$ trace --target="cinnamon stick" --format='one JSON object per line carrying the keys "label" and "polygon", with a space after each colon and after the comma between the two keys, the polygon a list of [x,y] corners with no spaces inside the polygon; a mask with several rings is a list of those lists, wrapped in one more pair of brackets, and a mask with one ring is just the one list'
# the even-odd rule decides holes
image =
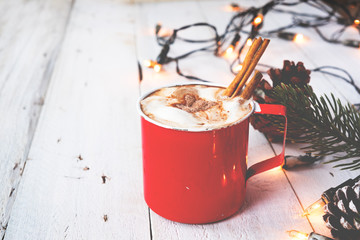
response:
{"label": "cinnamon stick", "polygon": [[237,95],[245,84],[248,79],[255,68],[260,59],[268,45],[270,41],[269,39],[264,39],[264,41],[263,41],[251,62],[250,66],[246,69],[246,72],[241,81],[234,92],[231,97],[233,97]]}
{"label": "cinnamon stick", "polygon": [[246,99],[250,99],[253,94],[255,89],[261,80],[263,76],[260,72],[256,70],[254,75],[253,77],[246,86],[242,92],[240,96],[242,98],[248,100]]}
{"label": "cinnamon stick", "polygon": [[223,94],[225,96],[231,97],[233,95],[237,88],[240,83],[241,82],[255,55],[263,41],[261,38],[256,38],[247,53],[242,65],[242,69],[239,72],[235,77],[234,79],[230,84],[225,90]]}

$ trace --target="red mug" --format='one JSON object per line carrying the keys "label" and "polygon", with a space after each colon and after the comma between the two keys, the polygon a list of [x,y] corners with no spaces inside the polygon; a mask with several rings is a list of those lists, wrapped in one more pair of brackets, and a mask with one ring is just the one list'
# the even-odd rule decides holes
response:
{"label": "red mug", "polygon": [[[145,201],[152,210],[159,215],[170,220],[183,223],[199,224],[215,222],[228,218],[239,210],[245,199],[246,180],[257,174],[283,165],[287,124],[285,107],[281,105],[267,104],[261,104],[251,101],[251,112],[239,121],[229,126],[220,129],[196,131],[185,131],[156,122],[141,112],[140,101],[150,95],[153,91],[139,99],[138,108],[141,116],[143,167],[144,191]],[[252,114],[264,114],[281,115],[285,117],[285,125],[283,147],[282,152],[276,156],[255,164],[247,169],[249,118]],[[199,83],[203,85],[218,86],[218,85]]]}

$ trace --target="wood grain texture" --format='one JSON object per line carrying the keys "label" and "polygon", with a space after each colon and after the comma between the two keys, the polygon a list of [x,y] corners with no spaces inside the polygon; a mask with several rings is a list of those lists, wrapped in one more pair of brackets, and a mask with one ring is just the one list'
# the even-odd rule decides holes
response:
{"label": "wood grain texture", "polygon": [[[310,232],[311,228],[307,220],[300,217],[301,207],[282,170],[278,169],[257,176],[250,180],[247,187],[246,202],[239,212],[229,219],[218,223],[202,225],[194,225],[182,224],[169,221],[151,211],[152,234],[154,239],[264,239],[265,235],[269,239],[287,239],[286,230],[292,229],[293,226],[298,226]],[[154,34],[149,29],[153,30],[156,23],[160,21],[165,28],[173,28],[192,23],[205,21],[219,26],[225,25],[233,13],[223,12],[224,2],[203,2],[199,3],[193,2],[183,2],[155,4],[143,4],[139,5],[138,13],[137,48],[139,59],[155,58],[161,49],[156,45]],[[229,72],[228,61],[221,58],[211,57],[210,53],[200,54],[181,60],[182,71],[203,77],[213,82],[226,85],[234,78]],[[154,73],[152,69],[143,69],[142,92],[171,83],[189,81],[179,76],[174,72],[174,65],[169,64],[164,71],[159,74]],[[251,129],[250,135],[249,158],[249,165],[274,155],[273,151],[262,134]],[[176,42],[170,48],[169,57],[188,51],[192,46]],[[194,31],[190,33],[192,37],[205,38],[213,37],[211,31]],[[176,11],[166,11],[166,9],[176,9]],[[250,7],[251,2],[246,2]],[[270,231],[272,236],[267,236]]]}
{"label": "wood grain texture", "polygon": [[[321,163],[293,170],[276,169],[251,178],[248,183],[245,205],[234,216],[221,222],[203,225],[180,224],[166,220],[148,209],[143,198],[141,147],[141,132],[136,106],[138,96],[152,89],[169,84],[189,81],[176,74],[175,63],[167,64],[159,75],[151,69],[142,68],[143,79],[139,87],[138,62],[148,59],[155,59],[161,49],[155,42],[154,25],[160,22],[165,30],[199,22],[207,22],[215,25],[221,34],[233,14],[224,10],[227,3],[221,0],[201,1],[155,1],[150,3],[145,0],[76,0],[72,9],[72,1],[49,0],[19,1],[0,1],[0,152],[0,240],[33,239],[202,239],[206,240],[215,239],[289,239],[285,231],[293,229],[309,232],[314,231],[330,236],[319,213],[312,215],[309,219],[300,217],[302,209],[319,198],[323,191],[359,174],[359,172],[342,171]],[[330,64],[349,70],[359,86],[360,69],[356,65],[360,56],[356,49],[324,43],[311,29],[298,29],[311,40],[301,45],[274,38],[260,62],[278,68],[282,67],[283,60],[302,61],[308,69]],[[180,61],[180,67],[184,74],[193,75],[226,86],[234,77],[228,69],[232,59],[215,57],[208,53],[199,53]],[[333,93],[343,101],[360,102],[359,98],[351,87],[336,79],[313,72],[311,84],[317,93]],[[249,166],[280,151],[280,144],[270,144],[262,134],[250,128]],[[275,28],[289,19],[285,16],[268,14],[265,19],[264,30]],[[169,56],[176,56],[199,46],[177,42],[170,49]],[[208,29],[197,28],[181,34],[202,39],[214,36]],[[266,0],[242,0],[239,5],[244,8],[266,4]],[[304,154],[299,145],[287,144],[286,154],[296,155]],[[345,36],[354,39],[357,33],[350,30]],[[337,26],[329,26],[330,31]]]}
{"label": "wood grain texture", "polygon": [[60,56],[56,65],[35,136],[29,154],[29,160],[27,164],[6,232],[5,239],[150,239],[148,216],[148,210],[143,200],[142,187],[142,176],[139,119],[135,106],[138,95],[138,79],[134,40],[134,11],[133,6],[109,0],[80,0],[75,3]]}
{"label": "wood grain texture", "polygon": [[[315,32],[310,29],[298,29],[298,31],[308,37],[307,41],[301,44],[297,44],[276,39],[272,39],[271,45],[273,55],[278,55],[286,59],[294,61],[303,61],[306,68],[311,69],[322,66],[334,66],[343,68],[349,72],[357,83],[359,85],[358,81],[360,73],[358,68],[349,66],[349,62],[358,61],[359,53],[356,49],[327,43],[320,39]],[[297,169],[285,171],[285,172],[299,199],[303,207],[305,208],[320,198],[321,194],[330,187],[334,187],[349,179],[359,175],[360,171],[343,171],[338,168],[333,168],[334,164],[323,164],[326,160],[331,160],[331,157],[327,157],[323,161],[307,167],[301,167]],[[333,94],[344,102],[356,103],[360,102],[359,96],[352,87],[341,80],[319,73],[312,72],[311,77],[310,84],[318,95],[334,93]],[[322,218],[323,212],[319,210],[308,217],[313,227],[316,232],[327,236],[331,236],[329,229],[326,227]],[[275,28],[288,20],[286,16],[281,17],[269,14],[267,18],[267,23],[264,27],[270,29]],[[287,144],[286,155],[304,155],[305,153],[299,144]],[[281,144],[273,144],[275,151],[279,153],[281,150]],[[303,5],[296,8],[300,11],[307,11]],[[282,67],[282,61],[275,60],[279,68]],[[301,226],[294,226],[294,229],[303,230]],[[336,26],[329,26],[332,30],[336,30]],[[271,63],[271,59],[265,59],[266,63]],[[351,35],[355,39],[358,35]]]}
{"label": "wood grain texture", "polygon": [[28,152],[35,130],[43,103],[46,91],[61,44],[65,30],[72,3],[71,1],[59,1],[39,0],[26,2],[14,0],[15,1],[0,1],[0,117],[0,190],[0,239],[2,239],[6,229],[23,171],[28,158]]}

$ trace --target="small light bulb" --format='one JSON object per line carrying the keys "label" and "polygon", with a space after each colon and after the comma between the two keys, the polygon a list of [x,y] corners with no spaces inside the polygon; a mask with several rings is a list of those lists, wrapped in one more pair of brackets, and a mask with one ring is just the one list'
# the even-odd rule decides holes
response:
{"label": "small light bulb", "polygon": [[257,26],[261,24],[263,20],[263,15],[262,14],[258,14],[257,17],[255,17],[252,23],[254,26]]}
{"label": "small light bulb", "polygon": [[156,63],[153,67],[154,71],[157,72],[157,73],[161,71],[161,66],[162,68],[161,64]]}
{"label": "small light bulb", "polygon": [[358,48],[360,47],[360,41],[356,40],[355,40],[347,39],[349,40],[344,40],[343,43],[343,45],[351,47]]}
{"label": "small light bulb", "polygon": [[247,39],[246,43],[248,47],[249,45],[249,48],[252,44],[253,40],[249,38],[250,39]]}
{"label": "small light bulb", "polygon": [[152,67],[152,61],[150,60],[144,60],[143,65],[144,63],[144,66],[149,68]]}
{"label": "small light bulb", "polygon": [[235,3],[231,3],[228,8],[230,11],[239,11],[240,10],[240,6],[239,5]]}
{"label": "small light bulb", "polygon": [[311,213],[316,211],[322,209],[323,205],[324,207],[326,203],[323,199],[324,198],[321,198],[315,202],[305,209],[302,215],[303,217],[311,214]]}
{"label": "small light bulb", "polygon": [[293,41],[300,44],[301,43],[305,43],[303,42],[307,41],[307,36],[306,38],[303,34],[297,33],[297,34],[290,32],[279,32],[278,35],[279,38],[286,40]]}
{"label": "small light bulb", "polygon": [[298,33],[297,35],[296,33],[293,39],[293,41],[297,43],[301,43],[304,42],[305,38],[303,34]]}
{"label": "small light bulb", "polygon": [[290,230],[289,232],[288,230],[289,236],[293,238],[293,240],[308,240],[309,234],[304,233],[299,231],[294,230]]}
{"label": "small light bulb", "polygon": [[289,230],[291,231],[287,231],[290,237],[292,237],[293,240],[335,240],[333,239],[320,234],[313,232],[312,232],[309,234],[305,233],[295,230]]}
{"label": "small light bulb", "polygon": [[360,20],[359,19],[355,19],[354,22],[355,25],[359,25],[360,24]]}
{"label": "small light bulb", "polygon": [[311,212],[315,211],[315,210],[319,209],[327,204],[328,202],[333,201],[334,198],[337,190],[343,187],[348,186],[354,186],[359,180],[360,182],[360,175],[353,179],[349,179],[346,181],[335,187],[330,188],[326,190],[326,191],[322,193],[321,198],[307,208],[305,210],[303,214],[301,215],[305,216],[311,214]]}
{"label": "small light bulb", "polygon": [[234,68],[234,72],[239,72],[242,68],[243,67],[242,64],[239,64]]}
{"label": "small light bulb", "polygon": [[157,23],[155,27],[155,34],[158,34],[162,27],[161,23]]}
{"label": "small light bulb", "polygon": [[229,55],[234,51],[234,47],[235,46],[231,45],[226,49],[226,54]]}
{"label": "small light bulb", "polygon": [[239,33],[236,33],[229,46],[226,50],[226,55],[230,55],[234,50],[239,42],[240,38],[240,37]]}
{"label": "small light bulb", "polygon": [[155,72],[160,72],[162,65],[156,62],[157,61],[149,60],[145,60],[143,63],[145,67],[152,68],[153,68]]}

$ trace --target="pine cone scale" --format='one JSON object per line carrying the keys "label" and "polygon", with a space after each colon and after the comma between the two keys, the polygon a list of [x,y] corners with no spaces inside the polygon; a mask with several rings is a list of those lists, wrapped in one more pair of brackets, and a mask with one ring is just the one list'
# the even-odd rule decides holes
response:
{"label": "pine cone scale", "polygon": [[360,181],[353,186],[346,186],[339,189],[335,193],[334,199],[330,202],[325,205],[325,214],[323,217],[326,226],[330,229],[333,236],[335,237],[339,237],[339,239],[354,240],[360,240],[360,199],[359,195],[360,189]]}
{"label": "pine cone scale", "polygon": [[[293,61],[284,60],[282,69],[274,68],[269,69],[267,72],[272,81],[272,86],[266,81],[262,81],[257,88],[254,98],[254,100],[260,103],[271,104],[280,104],[274,97],[272,93],[274,88],[283,84],[287,85],[296,86],[302,89],[309,83],[310,79],[310,75],[311,71],[306,69],[303,63],[299,61],[296,65]],[[281,141],[283,134],[282,135],[283,130],[282,126],[279,126],[279,122],[281,123],[283,120],[281,116],[276,118],[267,116],[252,115],[250,121],[254,128],[267,135],[270,141]],[[288,125],[287,138],[291,141],[296,138],[303,134],[303,131],[299,131],[298,127],[295,121],[288,115]]]}

